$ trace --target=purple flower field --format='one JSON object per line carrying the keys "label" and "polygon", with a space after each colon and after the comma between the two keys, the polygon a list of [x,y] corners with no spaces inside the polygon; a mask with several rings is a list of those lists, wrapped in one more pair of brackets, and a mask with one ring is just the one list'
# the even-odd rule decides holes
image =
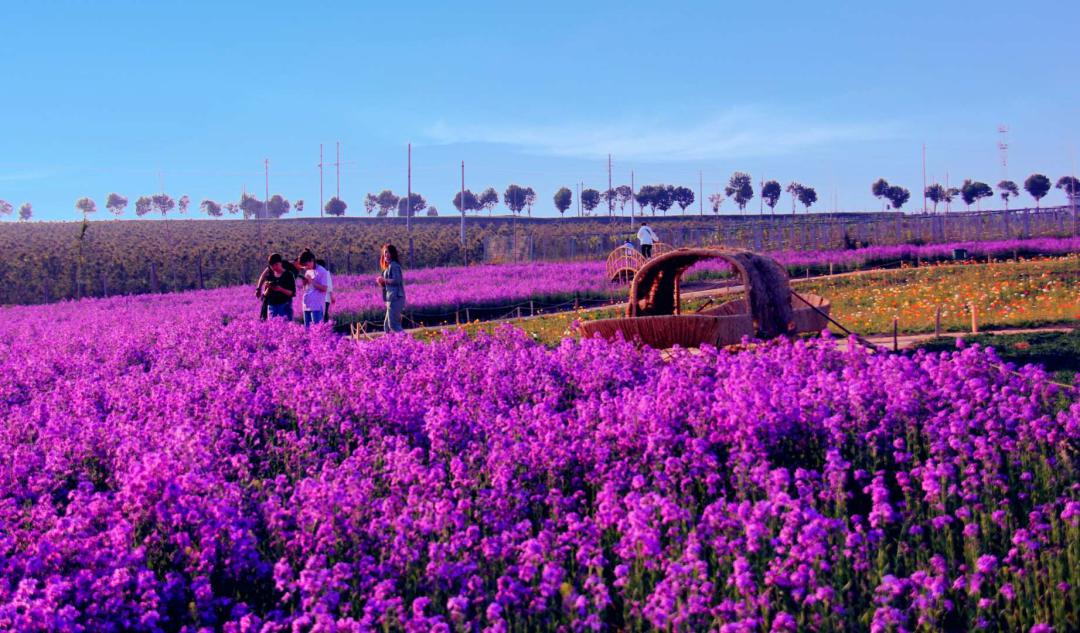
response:
{"label": "purple flower field", "polygon": [[829,340],[773,343],[735,353],[708,349],[663,360],[658,352],[592,340],[545,348],[511,328],[470,340],[460,333],[431,344],[400,336],[361,344],[321,329],[243,318],[223,323],[227,301],[184,302],[190,294],[7,309],[0,336],[0,629],[26,631],[370,631],[641,630],[799,631],[1076,630],[1080,625],[1080,456],[1080,404],[1032,367],[1004,373],[992,351],[973,347],[944,354],[891,355],[859,348],[840,352]]}
{"label": "purple flower field", "polygon": [[[572,303],[575,297],[585,300],[608,299],[620,301],[625,299],[625,285],[613,285],[606,279],[604,262],[536,262],[532,263],[420,269],[406,271],[407,310],[414,312],[442,314],[447,321],[454,322],[454,311],[466,307],[506,307],[535,300],[548,303]],[[965,248],[973,256],[1009,256],[1013,253],[1056,255],[1080,251],[1080,238],[1041,239],[917,246],[873,247],[856,250],[772,253],[778,261],[790,267],[825,269],[833,262],[836,272],[919,257],[924,261],[950,257],[954,248]],[[173,322],[176,314],[208,316],[232,319],[256,314],[259,308],[250,286],[224,288],[159,295],[122,296],[56,303],[46,313],[50,319],[78,319],[86,309],[145,313],[148,317]],[[349,319],[381,321],[385,308],[372,275],[335,276],[336,303],[332,309],[337,316],[347,315]],[[702,262],[688,273],[688,279],[729,273],[730,269],[723,261]],[[43,314],[18,307],[0,308],[0,318],[19,319],[25,314]],[[293,306],[299,310],[297,298]]]}

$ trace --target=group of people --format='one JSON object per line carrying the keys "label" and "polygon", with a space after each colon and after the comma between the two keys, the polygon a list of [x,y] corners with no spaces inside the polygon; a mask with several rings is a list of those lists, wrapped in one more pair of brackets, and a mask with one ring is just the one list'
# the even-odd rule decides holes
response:
{"label": "group of people", "polygon": [[[261,274],[256,286],[256,298],[261,301],[260,319],[283,318],[290,321],[294,319],[293,300],[299,290],[302,294],[303,320],[305,327],[328,321],[331,307],[335,300],[333,288],[333,278],[324,260],[316,258],[311,249],[304,249],[294,262],[287,261],[280,253],[272,253],[268,258],[267,266]],[[383,326],[385,332],[403,332],[402,317],[405,300],[403,271],[399,261],[398,250],[391,244],[385,244],[382,248],[380,258],[380,274],[375,280],[380,289],[386,309]]]}

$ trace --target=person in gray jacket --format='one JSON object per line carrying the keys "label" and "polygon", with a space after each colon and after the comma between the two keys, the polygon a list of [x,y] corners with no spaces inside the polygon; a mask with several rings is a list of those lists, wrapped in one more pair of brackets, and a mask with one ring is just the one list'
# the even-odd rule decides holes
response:
{"label": "person in gray jacket", "polygon": [[381,275],[375,279],[382,289],[383,300],[386,304],[386,314],[384,320],[384,332],[402,332],[402,313],[405,302],[405,297],[403,273],[396,247],[388,243],[382,247],[380,262]]}

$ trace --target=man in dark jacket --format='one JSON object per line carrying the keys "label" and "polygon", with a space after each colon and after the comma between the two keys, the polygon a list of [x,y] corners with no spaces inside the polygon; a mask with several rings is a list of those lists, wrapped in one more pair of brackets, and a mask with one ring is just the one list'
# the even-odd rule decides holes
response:
{"label": "man in dark jacket", "polygon": [[292,299],[296,292],[295,279],[295,267],[289,262],[285,261],[279,253],[272,253],[268,259],[268,266],[260,276],[255,295],[263,301],[260,316],[264,321],[268,316],[284,318],[290,321],[293,319]]}

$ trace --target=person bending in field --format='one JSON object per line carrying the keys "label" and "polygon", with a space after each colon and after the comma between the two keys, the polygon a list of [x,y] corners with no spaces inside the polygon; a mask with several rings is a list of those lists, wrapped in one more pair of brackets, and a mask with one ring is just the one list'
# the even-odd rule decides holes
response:
{"label": "person bending in field", "polygon": [[647,259],[651,257],[654,242],[659,241],[657,236],[649,226],[647,222],[643,222],[637,234],[637,237],[641,247],[641,254]]}
{"label": "person bending in field", "polygon": [[304,323],[305,327],[322,322],[325,308],[328,277],[328,271],[323,267],[318,265],[314,254],[306,248],[299,256],[298,264],[303,273],[303,280],[304,288],[303,301]]}
{"label": "person bending in field", "polygon": [[382,247],[380,262],[381,275],[375,279],[382,291],[383,299],[386,305],[386,313],[384,319],[384,332],[402,332],[402,314],[405,302],[404,280],[397,249],[393,245],[388,243]]}
{"label": "person bending in field", "polygon": [[316,265],[322,267],[327,270],[327,284],[326,300],[324,308],[323,321],[328,323],[330,320],[330,310],[331,304],[335,302],[333,291],[333,276],[328,269],[326,261],[322,259],[316,259]]}
{"label": "person bending in field", "polygon": [[256,297],[261,299],[261,306],[260,318],[265,321],[268,317],[275,317],[284,318],[291,322],[293,316],[292,299],[296,292],[295,277],[296,268],[292,263],[285,261],[279,252],[269,255],[267,268],[261,273],[256,290]]}

